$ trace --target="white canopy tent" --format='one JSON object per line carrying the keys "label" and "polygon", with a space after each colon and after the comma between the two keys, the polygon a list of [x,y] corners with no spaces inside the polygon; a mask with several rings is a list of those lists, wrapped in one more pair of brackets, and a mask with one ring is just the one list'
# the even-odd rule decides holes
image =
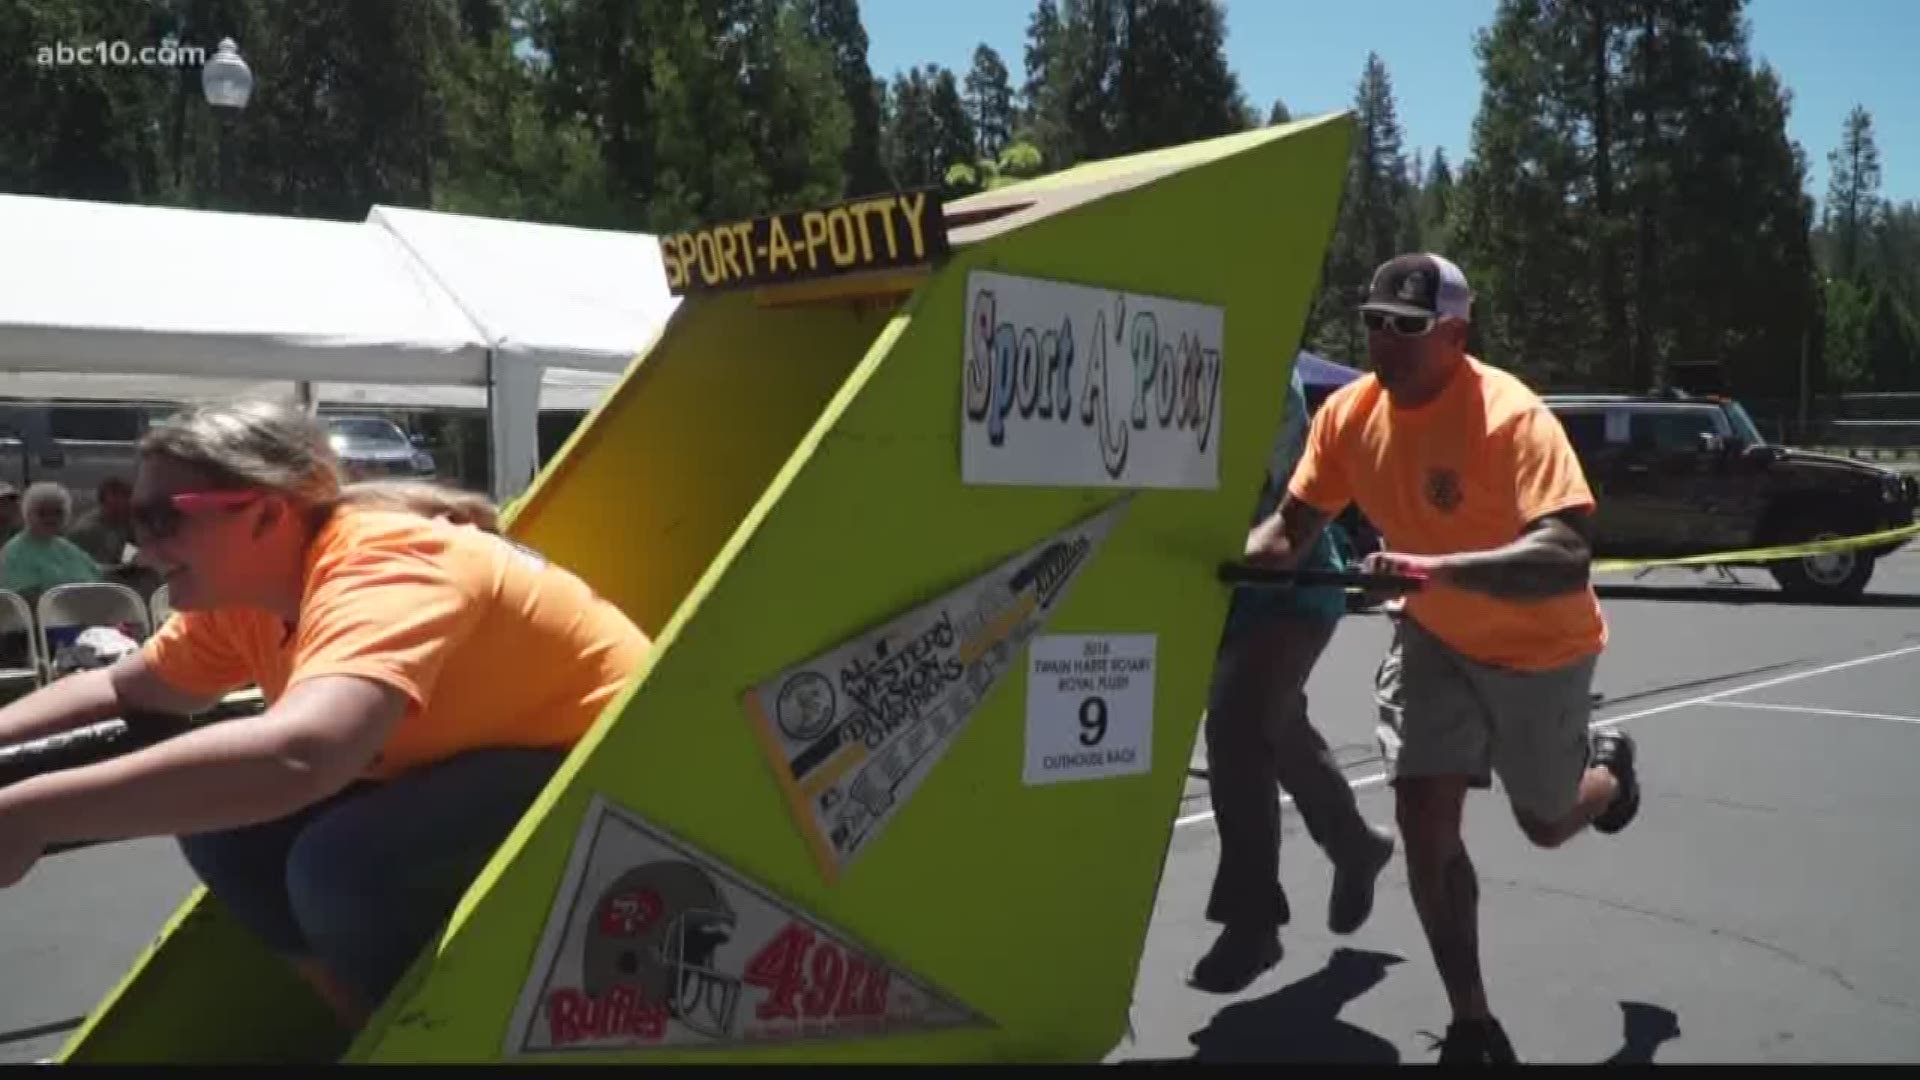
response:
{"label": "white canopy tent", "polygon": [[392,235],[362,224],[6,195],[0,197],[0,233],[9,239],[7,258],[0,266],[0,370],[180,375],[278,380],[471,383],[485,381],[488,345],[458,306]]}
{"label": "white canopy tent", "polygon": [[[300,390],[296,381],[163,375],[137,375],[10,371],[0,367],[0,400],[107,402],[169,402],[233,396],[266,396],[293,399]],[[320,382],[310,385],[315,404],[338,410],[347,408],[487,411],[490,393],[485,385]],[[616,373],[546,368],[541,377],[540,409],[585,412],[595,407],[620,376]]]}
{"label": "white canopy tent", "polygon": [[642,235],[376,206],[367,219],[397,237],[469,316],[493,351],[490,386],[496,404],[490,413],[494,476],[516,492],[530,482],[538,467],[537,419],[544,372],[555,390],[608,385],[665,324],[678,302],[670,293],[655,237]]}
{"label": "white canopy tent", "polygon": [[0,397],[170,400],[228,393],[284,393],[309,382],[320,401],[413,407],[486,406],[492,420],[494,496],[506,499],[526,486],[537,464],[537,418],[543,387],[565,407],[589,409],[673,310],[653,237],[377,207],[362,224],[0,195],[0,233],[14,242],[0,268]]}

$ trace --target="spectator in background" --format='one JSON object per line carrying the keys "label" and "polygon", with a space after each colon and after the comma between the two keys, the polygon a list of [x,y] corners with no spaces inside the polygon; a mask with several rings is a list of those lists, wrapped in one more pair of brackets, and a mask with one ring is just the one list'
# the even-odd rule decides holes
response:
{"label": "spectator in background", "polygon": [[71,511],[71,494],[58,483],[42,481],[29,486],[22,500],[25,528],[0,547],[0,587],[22,594],[32,604],[44,590],[63,584],[102,581],[102,570],[92,557],[63,536]]}
{"label": "spectator in background", "polygon": [[96,491],[97,507],[82,515],[68,535],[69,539],[101,566],[111,566],[127,562],[126,550],[133,545],[131,517],[131,484],[120,477],[109,477],[101,482]]}

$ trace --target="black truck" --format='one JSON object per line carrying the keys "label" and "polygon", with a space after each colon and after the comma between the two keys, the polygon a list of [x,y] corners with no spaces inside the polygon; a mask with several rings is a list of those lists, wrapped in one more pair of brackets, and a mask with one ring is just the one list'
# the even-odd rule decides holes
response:
{"label": "black truck", "polygon": [[[1655,395],[1542,395],[1569,435],[1596,496],[1595,553],[1597,558],[1657,559],[1694,556],[1868,534],[1912,525],[1920,493],[1914,477],[1868,463],[1768,443],[1737,400],[1674,393]],[[1903,539],[1866,548],[1759,564],[1728,560],[1724,566],[1763,565],[1786,592],[1811,599],[1842,600],[1858,596],[1866,588],[1878,559],[1901,547]]]}

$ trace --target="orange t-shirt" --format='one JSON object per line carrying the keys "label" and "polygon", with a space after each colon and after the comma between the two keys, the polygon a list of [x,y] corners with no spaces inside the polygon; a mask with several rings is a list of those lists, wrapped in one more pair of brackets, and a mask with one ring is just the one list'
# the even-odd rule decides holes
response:
{"label": "orange t-shirt", "polygon": [[476,529],[405,513],[344,508],[335,512],[309,548],[299,622],[291,629],[278,617],[256,608],[180,613],[146,643],[142,656],[164,682],[190,695],[214,697],[254,683],[270,704],[301,680],[343,673],[371,679],[404,693],[410,704],[366,775],[383,779],[473,748],[568,748],[577,741],[634,676],[651,642],[624,614],[574,575],[526,549]]}
{"label": "orange t-shirt", "polygon": [[[1379,530],[1389,549],[1407,554],[1440,555],[1497,549],[1518,540],[1528,523],[1553,512],[1596,505],[1580,464],[1558,420],[1518,378],[1469,357],[1439,397],[1415,409],[1396,408],[1375,375],[1365,375],[1330,395],[1314,418],[1306,450],[1289,484],[1293,496],[1323,512],[1336,515],[1352,501]],[[1608,638],[1605,620],[1592,587],[1540,601],[1505,600],[1453,587],[1430,586],[1408,595],[1406,615],[1461,654],[1485,664],[1521,670],[1549,670],[1602,651]]]}

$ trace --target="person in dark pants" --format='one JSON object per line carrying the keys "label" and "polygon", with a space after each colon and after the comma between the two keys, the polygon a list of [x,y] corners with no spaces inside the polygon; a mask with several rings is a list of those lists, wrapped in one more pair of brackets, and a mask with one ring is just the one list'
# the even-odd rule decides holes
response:
{"label": "person in dark pants", "polygon": [[[1375,880],[1395,851],[1391,834],[1368,824],[1360,815],[1353,792],[1309,719],[1305,683],[1347,608],[1344,591],[1334,586],[1292,589],[1240,589],[1233,599],[1215,673],[1204,730],[1210,795],[1220,839],[1220,857],[1206,916],[1224,928],[1189,976],[1194,988],[1221,993],[1237,992],[1279,961],[1282,951],[1277,932],[1291,917],[1279,876],[1280,819],[1279,788],[1289,793],[1311,836],[1333,862],[1335,871],[1328,913],[1329,930],[1343,935],[1356,931],[1371,913]],[[1304,445],[1307,405],[1296,369],[1254,520],[1261,521],[1274,512]],[[1301,565],[1305,568],[1341,569],[1348,559],[1337,525],[1324,531]]]}

